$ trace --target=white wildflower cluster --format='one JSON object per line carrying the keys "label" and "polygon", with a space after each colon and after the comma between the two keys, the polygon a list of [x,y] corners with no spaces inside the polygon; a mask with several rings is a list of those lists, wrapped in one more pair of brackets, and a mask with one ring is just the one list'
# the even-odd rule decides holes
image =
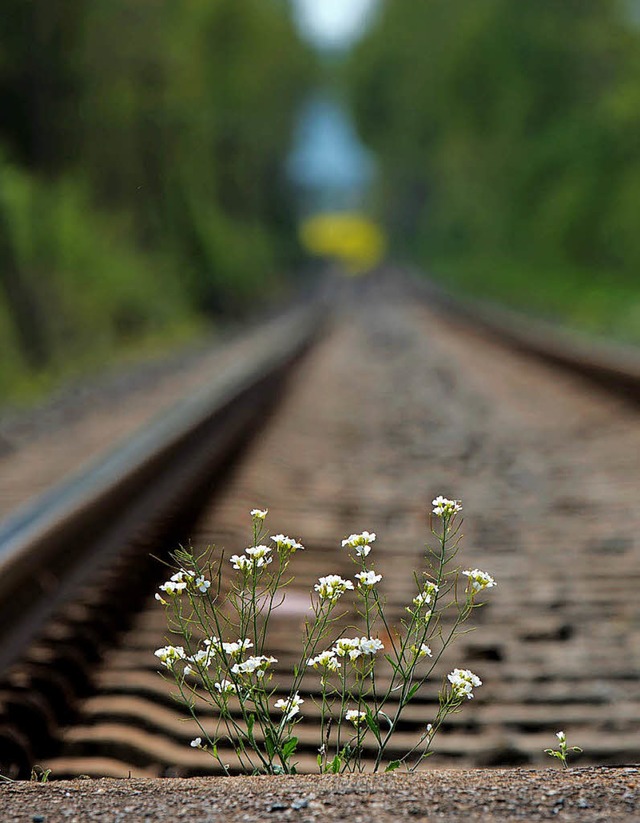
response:
{"label": "white wildflower cluster", "polygon": [[347,710],[344,716],[345,719],[350,722],[356,727],[360,725],[364,721],[366,717],[366,713],[364,711],[352,710]]}
{"label": "white wildflower cluster", "polygon": [[353,583],[349,580],[344,579],[338,575],[329,575],[324,577],[320,577],[318,583],[313,586],[320,599],[335,602],[345,591],[354,589]]}
{"label": "white wildflower cluster", "polygon": [[243,662],[234,664],[231,669],[232,673],[238,675],[251,675],[255,674],[257,678],[263,678],[267,669],[273,664],[278,662],[276,658],[271,656],[259,655],[260,656],[250,657]]}
{"label": "white wildflower cluster", "polygon": [[231,642],[224,642],[221,644],[224,652],[233,657],[238,657],[243,652],[253,647],[253,642],[249,639],[238,639],[237,641]]}
{"label": "white wildflower cluster", "polygon": [[198,669],[207,669],[211,664],[213,657],[213,650],[208,648],[199,650],[194,654],[184,658],[187,663],[184,668],[183,672],[186,677],[194,672],[194,666]]}
{"label": "white wildflower cluster", "polygon": [[304,550],[304,546],[298,541],[282,534],[272,535],[270,539],[276,543],[278,551],[287,551],[293,553],[299,550]]}
{"label": "white wildflower cluster", "polygon": [[[430,520],[430,530],[439,543],[438,551],[428,549],[424,570],[414,573],[416,585],[398,633],[399,642],[387,641],[389,652],[378,636],[380,621],[388,628],[383,601],[376,588],[383,578],[367,560],[377,536],[372,532],[353,533],[341,541],[356,568],[349,579],[334,573],[319,578],[313,587],[311,617],[305,623],[303,664],[294,668],[295,685],[276,700],[278,688],[272,686],[277,659],[264,653],[270,614],[284,598],[281,589],[292,581],[283,575],[292,554],[305,549],[300,541],[280,533],[271,535],[265,524],[269,509],[251,509],[252,545],[228,560],[239,574],[227,592],[224,568],[215,566],[216,597],[207,596],[211,584],[200,571],[200,563],[190,552],[182,550],[174,555],[177,571],[159,589],[158,600],[172,602],[174,625],[181,629],[186,647],[168,645],[154,652],[163,667],[171,671],[182,692],[208,693],[211,705],[217,706],[224,730],[213,735],[194,738],[189,745],[217,756],[219,740],[233,741],[237,756],[251,768],[265,767],[267,773],[295,773],[294,754],[296,739],[284,733],[298,723],[304,701],[297,689],[310,669],[317,671],[322,690],[321,741],[318,762],[321,772],[345,772],[363,769],[361,746],[371,724],[378,748],[375,770],[384,765],[388,738],[395,729],[402,710],[431,674],[445,647],[474,609],[476,594],[497,585],[492,575],[479,569],[446,568],[458,549],[457,515],[462,511],[461,501],[439,496],[432,501],[432,514],[443,519],[439,528]],[[405,761],[412,771],[429,755],[432,741],[446,715],[459,710],[463,701],[472,699],[482,680],[470,670],[457,668],[449,672],[441,688],[438,719],[424,728],[419,742],[402,761],[389,764],[390,769]],[[328,640],[338,622],[336,602],[348,591],[354,592],[355,610],[367,626],[345,631],[366,631],[366,635]],[[391,681],[384,696],[378,693],[373,671],[382,657],[392,665]],[[342,747],[338,733],[335,758],[329,751],[329,726],[333,719],[346,730],[353,741]],[[440,633],[440,617],[450,605],[457,607],[450,637]],[[375,717],[389,721],[390,735],[378,734],[369,705],[375,706]],[[403,698],[395,704],[393,721],[382,709],[399,689]],[[566,735],[559,731],[560,752],[546,751],[566,761]],[[237,641],[211,635],[214,630],[225,635],[239,634]],[[434,652],[428,644],[435,636],[443,648]],[[466,587],[463,598],[458,597],[465,577]],[[255,738],[252,731],[255,722],[261,733]],[[275,558],[275,573],[266,570]],[[209,635],[196,644],[195,635]]]}
{"label": "white wildflower cluster", "polygon": [[344,657],[348,656],[352,662],[361,656],[373,656],[379,651],[385,649],[383,644],[378,638],[368,638],[364,636],[359,638],[342,638],[338,640],[332,650],[338,657]]}
{"label": "white wildflower cluster", "polygon": [[[167,646],[157,650],[155,654],[166,668],[173,669],[174,664],[178,661],[183,661],[185,665],[182,672],[185,677],[196,673],[202,673],[216,663],[226,665],[226,657],[236,660],[254,645],[250,639],[239,639],[233,642],[224,642],[214,636],[203,640],[203,647],[191,655],[187,655],[182,647]],[[245,663],[235,664],[231,670],[234,673],[248,673],[260,668],[264,675],[264,661],[275,662],[275,658],[250,658]],[[229,693],[237,690],[229,688],[234,685],[225,679],[219,684],[214,684],[220,693]]]}
{"label": "white wildflower cluster", "polygon": [[376,539],[376,534],[363,531],[362,533],[356,534],[352,534],[348,537],[342,540],[342,547],[351,548],[355,550],[356,554],[361,557],[365,557],[371,552],[371,545]]}
{"label": "white wildflower cluster", "polygon": [[327,672],[335,672],[342,666],[336,658],[336,652],[332,649],[321,652],[321,653],[316,656],[307,660],[307,665],[317,669],[321,669]]}
{"label": "white wildflower cluster", "polygon": [[185,659],[185,652],[183,646],[175,646],[170,645],[157,649],[154,653],[156,657],[158,657],[163,666],[168,669],[172,670],[175,663]]}
{"label": "white wildflower cluster", "polygon": [[469,578],[468,587],[470,594],[474,595],[487,588],[493,587],[497,585],[493,577],[487,573],[478,569],[476,569],[463,571],[463,574]]}
{"label": "white wildflower cluster", "polygon": [[372,570],[358,572],[355,577],[359,582],[359,586],[362,588],[372,589],[382,578],[382,574],[377,574]]}
{"label": "white wildflower cluster", "polygon": [[293,696],[285,699],[280,699],[276,701],[274,705],[276,709],[280,709],[284,715],[284,719],[287,721],[291,720],[299,711],[299,707],[304,701],[299,695],[297,691]]}
{"label": "white wildflower cluster", "polygon": [[[412,601],[414,608],[407,607],[407,611],[412,614],[417,612],[424,607],[431,606],[434,602],[435,598],[439,591],[439,587],[434,583],[430,581],[425,583],[422,591],[415,596]],[[431,615],[431,610],[427,610],[423,616],[425,620],[428,620]]]}
{"label": "white wildflower cluster", "polygon": [[462,510],[461,501],[448,499],[442,496],[437,496],[432,502],[433,509],[432,510],[435,515],[445,518],[449,518]]}
{"label": "white wildflower cluster", "polygon": [[265,566],[271,563],[273,558],[270,556],[271,548],[265,545],[257,545],[259,546],[248,547],[243,555],[235,555],[231,556],[230,561],[234,569],[248,573]]}
{"label": "white wildflower cluster", "polygon": [[225,654],[233,657],[237,657],[243,652],[253,647],[253,643],[249,638],[242,639],[232,642],[224,642],[214,635],[202,641],[204,646],[216,652]]}
{"label": "white wildflower cluster", "polygon": [[471,699],[474,697],[472,690],[482,685],[480,678],[469,670],[456,668],[447,676],[452,688],[453,695],[457,698],[464,698]]}
{"label": "white wildflower cluster", "polygon": [[[197,575],[195,571],[181,569],[173,574],[169,580],[159,586],[160,591],[172,598],[181,595],[189,588],[205,595],[212,583],[202,575]],[[166,602],[162,596],[157,593],[154,598],[166,605]]]}
{"label": "white wildflower cluster", "polygon": [[352,638],[340,638],[331,649],[322,652],[307,660],[307,665],[321,671],[325,674],[337,671],[341,668],[341,664],[337,658],[348,657],[352,662],[363,656],[372,656],[385,648],[380,639],[363,636]]}

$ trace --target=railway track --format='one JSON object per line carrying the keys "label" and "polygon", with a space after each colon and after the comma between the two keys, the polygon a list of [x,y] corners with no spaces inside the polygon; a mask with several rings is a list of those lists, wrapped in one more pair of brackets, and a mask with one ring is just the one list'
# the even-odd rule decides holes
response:
{"label": "railway track", "polygon": [[[144,450],[135,440],[127,460],[137,468],[145,499],[123,481],[125,457],[110,477],[113,498],[105,511],[99,489],[87,489],[79,527],[69,488],[67,518],[57,517],[58,538],[51,540],[51,523],[36,542],[0,556],[6,640],[0,646],[6,672],[0,695],[0,772],[27,775],[33,762],[44,763],[57,776],[203,774],[214,767],[207,755],[188,746],[195,732],[171,699],[169,686],[158,676],[153,650],[166,642],[165,615],[153,597],[164,568],[152,559],[189,538],[195,547],[215,545],[234,553],[247,546],[249,509],[269,507],[269,532],[299,536],[307,549],[294,557],[295,584],[285,614],[275,618],[272,652],[279,660],[275,681],[286,685],[310,588],[321,574],[351,572],[340,539],[363,528],[377,532],[376,559],[390,610],[397,612],[412,596],[412,569],[419,567],[426,537],[428,502],[438,493],[464,499],[465,510],[464,562],[490,570],[500,583],[479,615],[478,631],[461,638],[442,663],[472,668],[484,681],[473,702],[452,718],[437,739],[433,766],[544,764],[543,751],[562,727],[585,749],[584,762],[627,762],[640,760],[640,652],[638,464],[640,430],[633,362],[622,365],[520,337],[517,350],[504,323],[484,317],[482,328],[443,309],[433,296],[420,296],[398,276],[385,275],[339,288],[324,332],[309,349],[318,314],[299,315],[273,335],[276,354],[261,340],[247,358],[249,370],[208,401],[210,412],[191,451],[205,458],[189,481],[180,474],[188,461],[178,450],[166,461],[171,482],[152,492],[150,479],[160,475],[155,450],[166,431]],[[433,716],[436,694],[427,688],[398,734],[399,749]],[[301,767],[315,765],[315,712],[311,699],[299,728]],[[80,545],[99,533],[101,549],[69,551],[71,522]],[[130,500],[137,500],[126,531],[114,515]],[[301,691],[312,696],[318,681],[309,675]],[[11,600],[22,592],[20,609]]]}

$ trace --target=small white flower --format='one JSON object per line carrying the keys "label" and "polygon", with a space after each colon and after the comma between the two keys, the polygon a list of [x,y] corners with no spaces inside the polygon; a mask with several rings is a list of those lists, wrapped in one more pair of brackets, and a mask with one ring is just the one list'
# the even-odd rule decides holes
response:
{"label": "small white flower", "polygon": [[427,734],[431,734],[433,727],[431,723],[428,723],[426,727],[426,732]]}
{"label": "small white flower", "polygon": [[154,653],[156,657],[158,657],[163,666],[171,670],[177,661],[185,659],[185,655],[184,648],[180,646],[175,646],[170,645],[157,649]]}
{"label": "small white flower", "polygon": [[210,647],[216,651],[220,651],[222,648],[221,642],[218,637],[214,636],[210,636],[212,637],[204,639],[203,645]]}
{"label": "small white flower", "polygon": [[452,691],[457,698],[467,697],[468,700],[473,698],[472,689],[482,685],[482,680],[469,670],[464,670],[456,668],[447,677],[452,686]]}
{"label": "small white flower", "polygon": [[243,652],[253,647],[253,642],[248,639],[238,639],[238,641],[229,643],[225,642],[222,643],[222,648],[226,654],[235,657],[239,655]]}
{"label": "small white flower", "polygon": [[267,668],[274,663],[278,662],[276,658],[262,655],[254,657],[250,657],[244,662],[236,664],[231,668],[231,672],[235,674],[256,674],[257,677],[262,677]]}
{"label": "small white flower", "polygon": [[272,551],[270,547],[263,545],[259,545],[254,547],[250,547],[245,550],[245,554],[250,557],[255,566],[259,568],[264,566],[272,562],[272,557],[269,556]]}
{"label": "small white flower", "polygon": [[171,576],[170,580],[176,583],[180,583],[184,582],[187,583],[194,578],[195,574],[193,571],[189,571],[181,569],[177,572]]}
{"label": "small white flower", "polygon": [[[213,656],[213,651],[211,647],[207,647],[206,649],[199,650],[193,655],[186,658],[187,661],[198,665],[201,667],[206,668],[211,664],[211,660]],[[190,667],[185,667],[185,674],[190,673],[193,669]],[[189,672],[187,672],[187,668],[189,668]]]}
{"label": "small white flower", "polygon": [[435,584],[431,582],[427,582],[424,587],[422,592],[419,593],[412,601],[415,606],[420,607],[427,605],[431,605],[435,596],[439,591],[439,587]]}
{"label": "small white flower", "polygon": [[360,643],[360,638],[340,638],[336,643],[332,650],[337,656],[342,657],[349,655],[354,651],[358,651],[358,657],[360,653],[359,649]]}
{"label": "small white flower", "polygon": [[358,556],[365,557],[371,552],[371,545],[376,539],[376,534],[363,531],[362,533],[356,534],[352,534],[348,537],[342,540],[342,547],[353,548]]}
{"label": "small white flower", "polygon": [[411,646],[411,650],[418,658],[426,656],[432,657],[432,651],[430,647],[426,644],[422,643],[420,647],[413,645]]}
{"label": "small white flower", "polygon": [[364,571],[359,573],[354,576],[359,580],[359,585],[364,588],[364,587],[371,588],[379,582],[382,578],[382,574],[377,574],[373,571]]}
{"label": "small white flower", "polygon": [[282,710],[286,721],[291,720],[299,711],[299,707],[304,701],[297,692],[292,697],[277,700],[274,704],[275,708]]}
{"label": "small white flower", "polygon": [[190,746],[196,748],[201,748],[202,746],[202,740],[200,737],[196,737],[190,742]]}
{"label": "small white flower", "polygon": [[362,711],[354,710],[347,710],[344,716],[345,720],[352,722],[355,727],[359,726],[366,718],[366,713]]}
{"label": "small white flower", "polygon": [[303,550],[304,546],[299,542],[292,538],[286,536],[281,534],[271,536],[271,539],[276,543],[279,550],[286,549],[294,553],[298,550]]}
{"label": "small white flower", "polygon": [[195,578],[194,584],[197,590],[204,594],[211,587],[211,581],[207,580],[202,575]]}
{"label": "small white flower", "polygon": [[437,496],[432,502],[433,510],[432,510],[435,515],[448,518],[461,511],[462,509],[461,501],[455,500],[451,500],[442,496]]}
{"label": "small white flower", "polygon": [[383,644],[378,638],[371,638],[361,637],[359,641],[359,649],[362,654],[369,655],[373,655],[385,648]]}
{"label": "small white flower", "polygon": [[264,521],[268,513],[268,509],[260,509],[254,508],[250,513],[252,518],[256,520],[260,520]]}
{"label": "small white flower", "polygon": [[167,601],[162,598],[158,593],[155,593],[155,599],[164,605],[167,605]]}
{"label": "small white flower", "polygon": [[234,569],[243,571],[244,572],[248,572],[252,570],[254,566],[254,562],[252,558],[251,558],[246,555],[236,555],[231,556],[229,560],[232,564]]}
{"label": "small white flower", "polygon": [[321,577],[318,582],[314,587],[320,598],[332,601],[336,601],[345,591],[355,589],[352,582],[344,579],[338,575],[328,575],[330,576]]}
{"label": "small white flower", "polygon": [[467,576],[469,579],[468,587],[471,594],[474,595],[486,588],[490,588],[497,585],[493,577],[487,573],[478,569],[469,570],[463,571],[463,575]]}
{"label": "small white flower", "polygon": [[229,694],[236,693],[237,689],[233,682],[226,679],[223,679],[222,681],[214,683],[215,689],[221,694]]}
{"label": "small white flower", "polygon": [[159,589],[169,596],[174,597],[180,595],[187,587],[187,582],[184,580],[179,580],[175,581],[172,579],[159,586]]}
{"label": "small white flower", "polygon": [[564,731],[560,731],[556,733],[556,736],[561,744],[566,742],[566,734]]}
{"label": "small white flower", "polygon": [[336,658],[336,653],[333,649],[322,652],[316,656],[307,660],[307,665],[311,666],[316,669],[323,668],[327,671],[337,671],[341,666],[341,665]]}

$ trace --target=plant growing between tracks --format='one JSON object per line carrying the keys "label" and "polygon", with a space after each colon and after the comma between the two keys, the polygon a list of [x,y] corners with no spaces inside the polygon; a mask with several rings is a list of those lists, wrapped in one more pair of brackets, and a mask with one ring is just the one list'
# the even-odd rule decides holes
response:
{"label": "plant growing between tracks", "polygon": [[569,747],[567,741],[566,733],[564,731],[560,731],[555,734],[558,740],[558,749],[554,749],[548,748],[543,751],[550,756],[559,759],[564,769],[568,769],[567,755],[570,753],[582,753],[583,749],[578,746]]}
{"label": "plant growing between tracks", "polygon": [[[210,551],[199,556],[183,547],[174,553],[175,572],[155,596],[166,609],[170,631],[179,636],[181,645],[168,645],[154,652],[177,686],[177,698],[187,707],[201,734],[190,745],[211,753],[224,773],[230,773],[229,754],[234,751],[239,768],[248,773],[295,773],[296,727],[301,718],[303,681],[312,674],[320,678],[318,767],[321,772],[392,771],[400,767],[413,771],[431,754],[434,737],[449,714],[456,712],[482,682],[471,670],[455,668],[441,683],[437,712],[409,750],[400,759],[389,760],[390,743],[407,706],[430,679],[445,650],[480,603],[476,599],[483,590],[497,585],[490,575],[478,569],[461,570],[455,563],[460,546],[461,502],[437,496],[428,522],[436,545],[427,547],[424,571],[414,572],[415,594],[397,625],[389,624],[378,585],[382,579],[370,557],[376,535],[367,531],[344,538],[342,545],[357,568],[352,580],[334,574],[319,578],[311,594],[310,614],[304,625],[301,654],[294,665],[288,690],[283,693],[272,680],[277,659],[268,653],[269,623],[273,614],[283,602],[290,582],[289,566],[294,554],[304,548],[298,541],[281,534],[269,537],[265,525],[267,510],[252,510],[252,544],[240,555],[212,560]],[[350,611],[338,607],[352,597],[360,629],[344,629]],[[198,709],[204,703],[215,716],[212,725]],[[231,563],[234,575],[227,584],[227,563]]]}

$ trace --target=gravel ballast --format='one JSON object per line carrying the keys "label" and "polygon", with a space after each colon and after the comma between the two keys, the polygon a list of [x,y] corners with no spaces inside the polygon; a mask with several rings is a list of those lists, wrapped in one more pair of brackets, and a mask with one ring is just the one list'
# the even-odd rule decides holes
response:
{"label": "gravel ballast", "polygon": [[183,819],[191,821],[243,821],[285,820],[306,821],[337,820],[390,822],[400,820],[427,821],[568,820],[585,822],[638,820],[639,767],[604,768],[589,767],[577,769],[432,771],[413,774],[329,776],[299,776],[169,779],[111,779],[62,781],[43,784],[25,782],[0,784],[0,808],[2,823],[46,823],[84,821],[166,821]]}

